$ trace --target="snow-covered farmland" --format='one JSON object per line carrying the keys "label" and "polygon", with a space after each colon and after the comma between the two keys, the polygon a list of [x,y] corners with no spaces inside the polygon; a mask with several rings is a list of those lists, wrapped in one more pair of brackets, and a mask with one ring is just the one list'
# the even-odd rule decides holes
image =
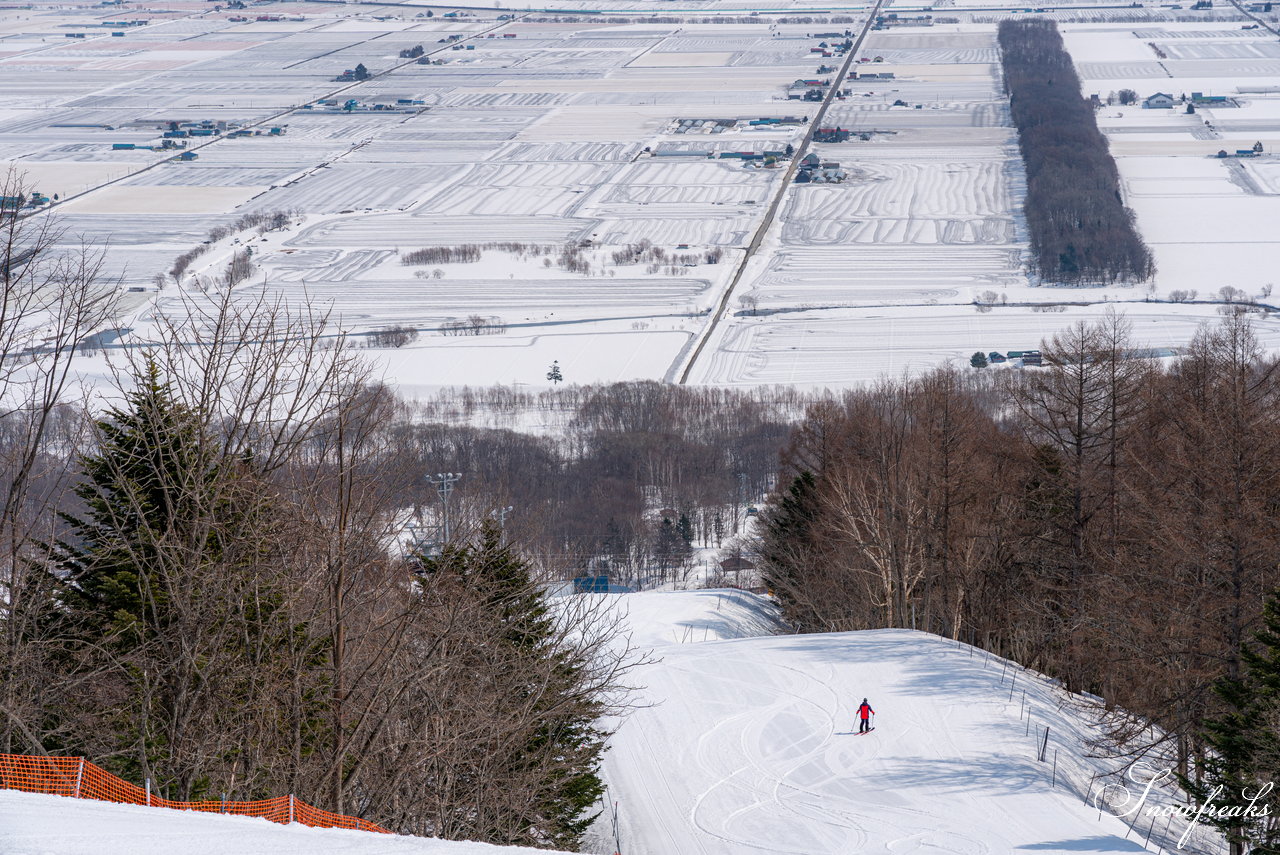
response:
{"label": "snow-covered farmland", "polygon": [[[1201,104],[1197,113],[1112,106],[1098,114],[1118,160],[1125,192],[1161,268],[1153,289],[1116,286],[1063,293],[1028,279],[1021,165],[1001,86],[994,25],[1010,12],[993,2],[939,11],[929,25],[872,29],[823,124],[852,130],[850,141],[807,148],[845,173],[844,182],[783,185],[784,170],[741,161],[736,155],[801,145],[819,105],[787,98],[793,80],[834,76],[814,33],[859,33],[869,7],[790,22],[738,0],[703,0],[676,11],[658,0],[567,1],[567,5],[621,16],[613,21],[477,8],[449,20],[424,6],[347,7],[305,2],[249,14],[176,0],[138,25],[104,24],[120,14],[85,6],[0,11],[0,67],[8,96],[0,112],[0,162],[27,173],[35,190],[54,195],[70,236],[109,241],[105,270],[130,289],[123,325],[141,342],[156,311],[172,311],[216,284],[233,252],[251,247],[256,274],[239,287],[329,303],[338,328],[358,335],[393,326],[417,329],[420,338],[396,351],[370,351],[405,389],[460,382],[542,384],[553,360],[571,381],[677,377],[700,342],[691,382],[860,384],[880,371],[917,370],[1008,341],[1024,347],[1105,304],[1194,291],[1204,301],[1225,285],[1260,295],[1274,277],[1280,171],[1270,153],[1280,139],[1280,48],[1265,30],[1242,30],[1232,11],[1050,7],[1042,14],[1060,19],[1089,94],[1127,88],[1230,96],[1232,104]],[[467,244],[523,244],[528,252],[488,248],[479,262],[405,266],[405,252]],[[1198,319],[1215,319],[1217,306],[1193,303],[1167,309],[1178,322],[1150,328],[1155,347],[1183,344]],[[287,211],[288,227],[265,235],[241,231],[212,242],[209,232],[253,211]],[[478,339],[441,333],[447,323],[482,316],[504,331]],[[160,293],[156,277],[197,246],[208,250]],[[653,246],[664,254],[621,265],[611,256],[629,246]],[[1032,313],[1030,305],[1063,302],[1087,304],[1064,313]],[[1257,142],[1265,147],[1258,159],[1215,158]],[[202,124],[201,135],[163,141],[168,130]],[[373,75],[363,82],[341,74],[360,63]],[[795,124],[747,124],[761,118],[799,117]],[[814,14],[816,3],[798,2],[786,14]],[[707,333],[728,288],[727,315]],[[974,301],[1008,304],[980,316]],[[761,228],[780,192],[772,228]],[[686,133],[679,119],[707,120]]]}
{"label": "snow-covered farmland", "polygon": [[[1152,28],[1077,26],[1063,27],[1067,48],[1076,58],[1086,95],[1096,94],[1104,101],[1121,87],[1135,90],[1140,102],[1131,106],[1109,105],[1099,109],[1099,124],[1110,139],[1129,207],[1137,213],[1137,225],[1156,255],[1156,294],[1187,290],[1209,299],[1224,287],[1237,288],[1256,298],[1271,290],[1280,258],[1280,240],[1272,224],[1280,220],[1280,197],[1274,176],[1280,173],[1280,46],[1266,29],[1242,30],[1239,22],[1215,24],[1168,24]],[[1190,99],[1198,94],[1227,100],[1197,102],[1191,114],[1180,101],[1173,109],[1146,109],[1142,101],[1159,91]],[[1079,59],[1104,54],[1145,58],[1135,66],[1120,69]],[[1236,158],[1237,149],[1252,149],[1256,142],[1264,149],[1260,157]]]}

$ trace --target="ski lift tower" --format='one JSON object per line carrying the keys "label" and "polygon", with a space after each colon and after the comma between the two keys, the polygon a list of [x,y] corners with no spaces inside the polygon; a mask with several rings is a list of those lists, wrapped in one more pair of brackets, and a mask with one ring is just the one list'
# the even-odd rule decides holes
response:
{"label": "ski lift tower", "polygon": [[441,547],[450,541],[451,532],[449,512],[450,499],[454,486],[462,478],[462,473],[438,473],[433,476],[428,476],[427,482],[435,486],[442,503]]}

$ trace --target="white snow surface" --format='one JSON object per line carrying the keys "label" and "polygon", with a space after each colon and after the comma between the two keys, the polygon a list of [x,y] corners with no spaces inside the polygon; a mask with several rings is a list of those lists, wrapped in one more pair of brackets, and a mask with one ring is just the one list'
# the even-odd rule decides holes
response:
{"label": "white snow surface", "polygon": [[[787,634],[771,600],[736,589],[605,595],[627,622],[629,643],[650,652],[650,661],[631,673],[638,706],[613,728],[604,764],[608,803],[582,851],[631,855],[767,855],[1107,853],[1174,851],[1188,826],[1182,817],[1119,819],[1108,806],[1123,801],[1112,773],[1120,763],[1097,759],[1094,699],[1067,694],[1042,676],[955,641],[906,629],[803,635]],[[547,851],[274,824],[264,821],[0,791],[0,853],[7,855],[305,855],[517,855]],[[876,709],[875,731],[856,736],[855,709],[864,696]],[[1181,851],[1220,851],[1204,828],[1194,827]],[[1144,804],[1168,806],[1173,794],[1157,788]],[[1105,786],[1110,797],[1100,810],[1095,797]],[[1129,782],[1130,799],[1139,798],[1142,787]]]}
{"label": "white snow surface", "polygon": [[549,851],[334,829],[317,829],[294,824],[282,825],[256,818],[223,816],[0,790],[0,853],[7,855],[212,855],[534,855],[545,855]]}
{"label": "white snow surface", "polygon": [[[1170,849],[1187,825],[1176,816],[1162,839],[1166,818],[1158,818],[1148,849],[1136,841],[1145,839],[1150,818],[1139,819],[1135,835],[1121,819],[1084,798],[1102,761],[1087,759],[1083,739],[1098,735],[1086,721],[1089,702],[1056,689],[1050,681],[954,641],[910,630],[749,637],[777,625],[767,599],[737,591],[623,594],[636,641],[651,644],[656,661],[637,674],[647,705],[631,713],[617,728],[604,764],[610,799],[617,803],[619,850],[626,855],[848,855],[852,853],[1125,853]],[[865,695],[877,713],[873,733],[856,736],[855,709]],[[593,852],[613,852],[614,828],[606,816]],[[1036,759],[1046,724],[1050,728],[1044,763]],[[1021,715],[1024,689],[1031,724]]]}

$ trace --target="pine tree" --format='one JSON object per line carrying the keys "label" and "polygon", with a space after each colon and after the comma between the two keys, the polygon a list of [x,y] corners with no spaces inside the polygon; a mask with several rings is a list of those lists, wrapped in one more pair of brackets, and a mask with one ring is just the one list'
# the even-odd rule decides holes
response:
{"label": "pine tree", "polygon": [[661,522],[654,537],[653,546],[653,555],[658,564],[659,571],[664,575],[675,567],[684,563],[688,558],[691,551],[689,542],[685,540],[679,527],[668,517],[664,517]]}
{"label": "pine tree", "polygon": [[687,546],[691,546],[694,535],[691,521],[687,515],[682,512],[679,517],[677,524],[677,530],[681,538]]}
{"label": "pine tree", "polygon": [[85,698],[82,707],[50,714],[67,717],[71,743],[60,747],[92,754],[111,771],[140,783],[145,775],[166,797],[191,798],[218,791],[209,774],[227,771],[237,753],[262,758],[263,767],[241,766],[219,782],[224,790],[256,775],[276,760],[286,761],[300,745],[265,719],[237,737],[205,738],[196,728],[222,734],[221,722],[243,722],[243,706],[271,702],[275,698],[265,677],[293,664],[287,654],[295,633],[264,558],[272,531],[270,509],[248,467],[222,457],[219,443],[205,432],[198,415],[176,401],[154,365],[147,365],[122,404],[97,422],[97,449],[80,460],[84,479],[74,490],[85,508],[79,515],[63,514],[71,535],[48,547],[57,582],[57,628],[68,641],[67,669],[103,673],[98,689],[112,699],[108,705]]}
{"label": "pine tree", "polygon": [[1202,820],[1221,831],[1230,843],[1232,855],[1275,855],[1280,852],[1280,827],[1277,822],[1280,794],[1267,785],[1280,779],[1280,591],[1270,595],[1263,609],[1263,629],[1255,634],[1256,646],[1241,649],[1242,674],[1221,678],[1214,688],[1227,710],[1221,715],[1203,722],[1206,750],[1197,778],[1181,777],[1181,783],[1200,805],[1210,801],[1217,811],[1206,811]]}
{"label": "pine tree", "polygon": [[556,360],[552,365],[546,376],[546,378],[556,384],[557,384],[563,380],[562,372]]}
{"label": "pine tree", "polygon": [[96,424],[100,439],[97,452],[80,460],[85,480],[74,489],[86,508],[84,516],[62,515],[73,536],[52,549],[61,573],[60,595],[66,615],[90,643],[108,639],[117,650],[136,646],[168,622],[169,594],[154,574],[165,562],[164,550],[192,535],[204,541],[193,544],[197,549],[219,551],[218,543],[197,533],[192,525],[208,487],[219,475],[194,415],[175,403],[153,364],[148,366],[122,407],[112,409]]}
{"label": "pine tree", "polygon": [[794,477],[786,493],[771,498],[770,503],[757,518],[762,528],[759,547],[764,583],[777,598],[787,616],[805,626],[812,615],[797,613],[798,600],[795,594],[806,585],[806,575],[814,566],[815,539],[819,529],[818,490],[814,475],[807,470]]}
{"label": "pine tree", "polygon": [[985,354],[981,352],[975,352],[970,359],[970,365],[975,368],[984,368],[988,366],[988,360]]}
{"label": "pine tree", "polygon": [[[522,673],[542,675],[545,681],[517,687],[515,695],[502,700],[521,710],[532,707],[536,725],[523,739],[510,744],[506,760],[510,781],[537,781],[518,801],[524,812],[518,823],[523,832],[498,838],[483,829],[475,836],[496,843],[550,846],[560,849],[575,849],[596,815],[589,812],[605,790],[598,773],[607,735],[594,724],[603,710],[603,699],[589,696],[586,671],[560,639],[542,589],[532,582],[528,565],[503,544],[500,528],[489,520],[474,544],[448,547],[438,559],[424,559],[426,574],[453,573],[476,596],[494,622],[491,641],[505,648],[505,653],[491,661],[500,661],[505,674]],[[495,675],[476,674],[476,679],[487,680]]]}

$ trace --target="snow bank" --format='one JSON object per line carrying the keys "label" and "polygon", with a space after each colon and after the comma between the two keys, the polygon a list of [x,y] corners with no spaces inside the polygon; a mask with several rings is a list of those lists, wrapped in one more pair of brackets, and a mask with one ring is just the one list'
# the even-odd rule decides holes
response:
{"label": "snow bank", "polygon": [[296,825],[285,826],[254,818],[211,815],[0,790],[0,852],[9,855],[249,855],[481,855],[545,855],[548,851],[331,829],[318,829]]}

